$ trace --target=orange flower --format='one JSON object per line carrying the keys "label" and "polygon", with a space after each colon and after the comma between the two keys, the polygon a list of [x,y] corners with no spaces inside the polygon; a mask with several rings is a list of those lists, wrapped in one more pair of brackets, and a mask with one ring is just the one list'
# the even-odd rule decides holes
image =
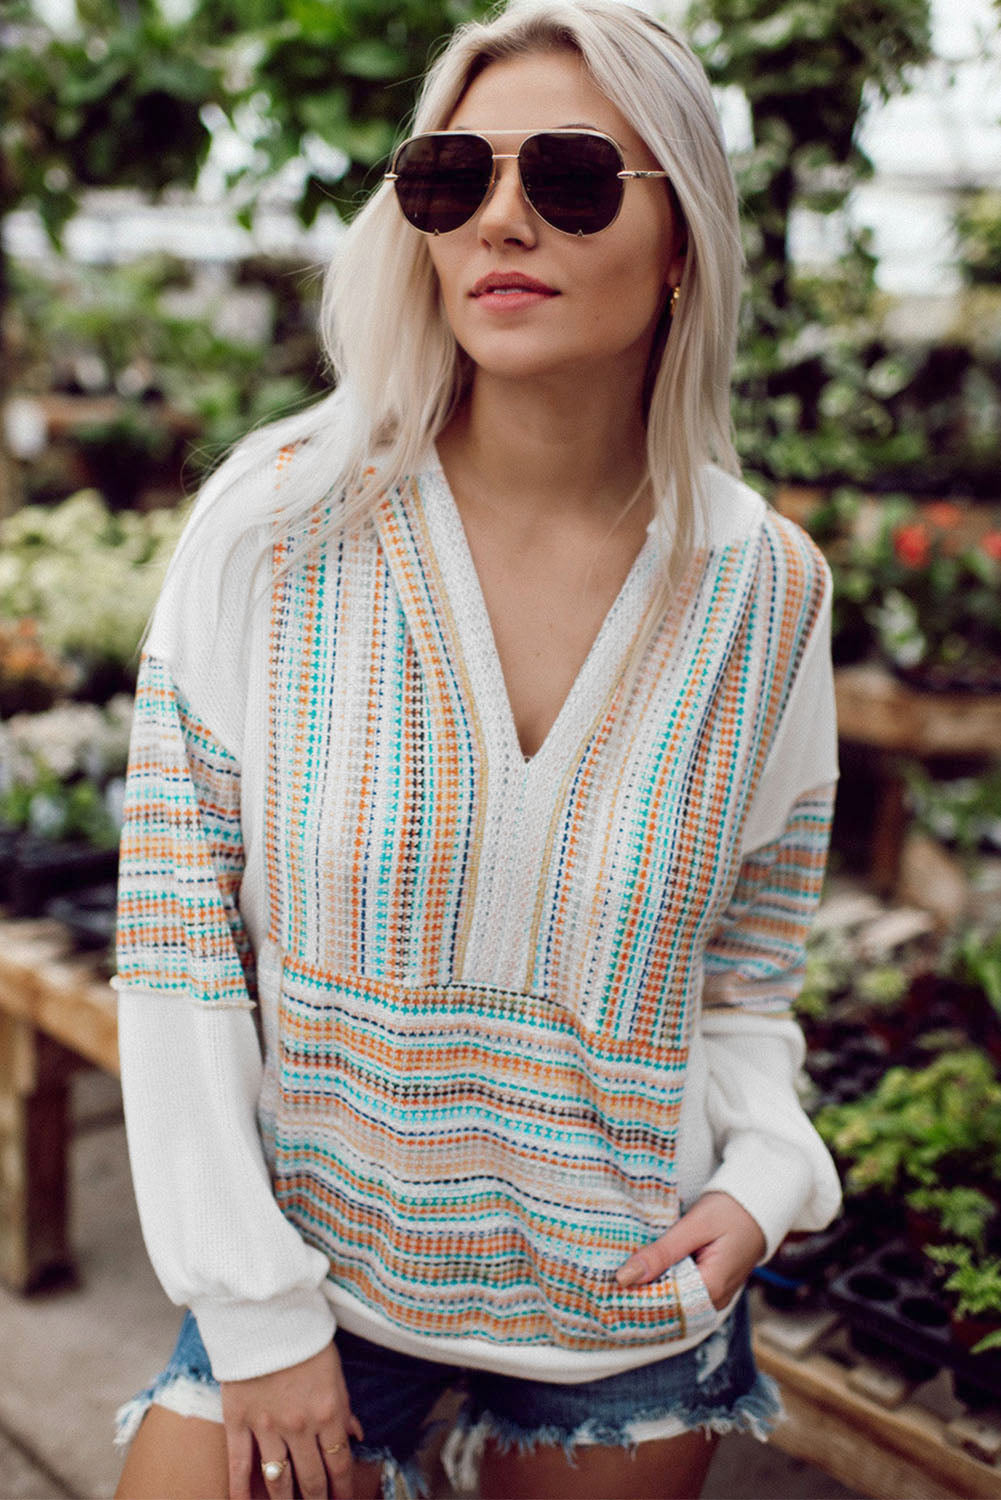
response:
{"label": "orange flower", "polygon": [[1001,529],[985,533],[981,540],[982,549],[995,560],[1001,562]]}
{"label": "orange flower", "polygon": [[907,566],[916,568],[925,566],[929,560],[931,547],[927,528],[922,522],[898,526],[893,533],[893,545],[897,558]]}
{"label": "orange flower", "polygon": [[929,503],[922,508],[924,517],[935,526],[943,530],[953,530],[962,522],[963,515],[962,507],[954,502],[943,501]]}

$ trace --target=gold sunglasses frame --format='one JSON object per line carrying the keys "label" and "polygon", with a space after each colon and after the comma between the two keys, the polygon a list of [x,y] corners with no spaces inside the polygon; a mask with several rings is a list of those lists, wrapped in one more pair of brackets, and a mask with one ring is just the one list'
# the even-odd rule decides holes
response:
{"label": "gold sunglasses frame", "polygon": [[[532,211],[550,228],[569,237],[590,237],[586,230],[563,230],[549,221],[532,202],[527,192],[520,168],[520,151],[529,139],[542,135],[567,135],[591,137],[606,141],[613,147],[622,166],[615,176],[620,180],[668,179],[671,174],[662,170],[626,169],[622,149],[614,138],[603,131],[569,126],[565,127],[523,129],[507,128],[488,131],[490,136],[519,135],[523,137],[518,153],[496,153],[486,131],[448,130],[419,132],[403,141],[394,150],[390,170],[384,173],[383,181],[395,183],[400,175],[394,170],[401,152],[415,141],[433,137],[451,137],[482,140],[491,152],[492,164],[491,175],[481,201],[466,220],[452,230],[423,230],[406,220],[417,232],[431,236],[454,232],[469,223],[489,199],[497,180],[496,162],[507,160],[519,161],[519,179],[522,195]],[[590,231],[591,234],[600,233],[614,224],[621,211],[624,195],[623,191],[613,218],[598,230]]]}

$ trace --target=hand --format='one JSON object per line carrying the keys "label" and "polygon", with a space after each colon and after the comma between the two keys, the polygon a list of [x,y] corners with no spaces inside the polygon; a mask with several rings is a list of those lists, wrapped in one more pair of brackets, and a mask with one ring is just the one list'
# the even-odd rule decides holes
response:
{"label": "hand", "polygon": [[265,1482],[270,1500],[292,1500],[294,1480],[305,1500],[327,1500],[328,1493],[338,1500],[352,1500],[352,1461],[348,1437],[363,1438],[362,1428],[353,1414],[337,1351],[332,1343],[299,1364],[263,1376],[221,1383],[228,1454],[230,1500],[250,1500],[253,1464],[275,1459],[288,1461],[280,1479]]}
{"label": "hand", "polygon": [[755,1219],[727,1193],[712,1191],[704,1194],[667,1232],[632,1255],[616,1273],[616,1280],[623,1286],[648,1284],[689,1254],[694,1258],[713,1304],[718,1309],[725,1307],[744,1284],[765,1252],[767,1240]]}

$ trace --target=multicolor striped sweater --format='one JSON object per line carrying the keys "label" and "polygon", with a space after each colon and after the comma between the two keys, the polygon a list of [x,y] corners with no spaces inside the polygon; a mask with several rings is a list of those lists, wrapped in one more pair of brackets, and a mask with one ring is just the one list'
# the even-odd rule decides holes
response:
{"label": "multicolor striped sweater", "polygon": [[[838,1207],[837,1178],[793,1091],[802,1041],[788,1011],[801,977],[804,938],[821,886],[836,768],[826,569],[811,541],[733,478],[711,471],[709,520],[683,584],[646,647],[626,700],[622,670],[664,563],[653,527],[544,744],[529,762],[522,756],[484,603],[457,510],[437,460],[384,499],[370,528],[315,545],[306,530],[272,546],[270,579],[253,570],[262,537],[183,552],[161,601],[141,670],[122,853],[118,982],[127,1112],[138,1198],[151,1255],[171,1296],[193,1305],[219,1378],[239,1378],[307,1358],[340,1323],[377,1341],[434,1357],[563,1380],[591,1378],[692,1346],[721,1320],[690,1257],[649,1287],[619,1288],[613,1272],[632,1251],[664,1231],[707,1186],[730,1192],[758,1218],[772,1249],[789,1227],[823,1225]],[[295,455],[285,455],[276,504],[296,478]]]}

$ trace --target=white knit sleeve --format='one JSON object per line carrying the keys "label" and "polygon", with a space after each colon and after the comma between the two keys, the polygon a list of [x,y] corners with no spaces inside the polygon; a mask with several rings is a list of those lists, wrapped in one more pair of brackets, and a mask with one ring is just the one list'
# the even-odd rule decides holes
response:
{"label": "white knit sleeve", "polygon": [[318,1352],[334,1336],[334,1316],[321,1289],[328,1267],[325,1255],[307,1245],[280,1211],[273,1196],[256,1124],[255,1107],[261,1072],[260,1050],[250,1010],[206,1007],[147,992],[122,990],[119,997],[119,1035],[130,1160],[144,1237],[153,1266],[170,1299],[193,1310],[217,1379],[242,1379],[290,1366]]}
{"label": "white knit sleeve", "polygon": [[142,1226],[152,1262],[170,1298],[194,1310],[217,1378],[239,1379],[286,1367],[318,1352],[333,1334],[334,1319],[321,1287],[329,1267],[325,1255],[307,1245],[282,1214],[273,1196],[255,1117],[263,1067],[254,1018],[254,958],[238,905],[243,858],[240,812],[240,764],[179,693],[167,663],[148,655],[141,665],[128,778],[119,888],[118,979],[123,1088],[130,1153]]}
{"label": "white knit sleeve", "polygon": [[719,1164],[702,1189],[726,1191],[745,1207],[764,1231],[769,1257],[790,1229],[820,1229],[830,1222],[840,1207],[840,1186],[834,1163],[799,1102],[795,1084],[806,1053],[802,1032],[789,1009],[802,984],[807,931],[820,894],[835,790],[831,784],[799,796],[779,837],[745,857],[728,910],[707,951],[700,1038],[707,1072],[705,1112]]}

